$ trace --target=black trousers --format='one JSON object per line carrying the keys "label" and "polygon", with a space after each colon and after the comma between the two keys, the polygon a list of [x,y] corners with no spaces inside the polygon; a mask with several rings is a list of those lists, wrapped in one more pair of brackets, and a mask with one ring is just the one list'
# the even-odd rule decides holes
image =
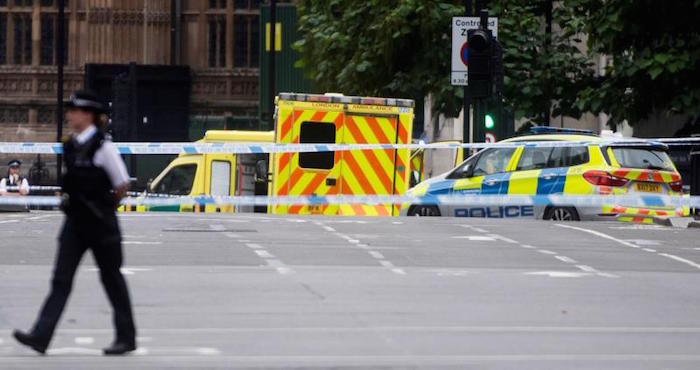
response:
{"label": "black trousers", "polygon": [[134,344],[136,335],[130,299],[126,282],[120,271],[123,259],[121,244],[121,236],[116,215],[111,214],[103,220],[98,221],[93,218],[86,218],[82,219],[74,216],[67,216],[59,237],[59,246],[56,258],[50,292],[44,304],[32,333],[49,344],[71,291],[76,271],[85,252],[90,249],[99,268],[101,281],[113,309],[113,320],[116,331],[116,340]]}

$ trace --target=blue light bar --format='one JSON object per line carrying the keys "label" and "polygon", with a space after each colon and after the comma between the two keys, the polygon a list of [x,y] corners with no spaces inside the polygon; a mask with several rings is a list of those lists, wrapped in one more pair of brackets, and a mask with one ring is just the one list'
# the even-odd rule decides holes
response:
{"label": "blue light bar", "polygon": [[563,128],[544,126],[534,126],[529,129],[532,134],[574,134],[595,135],[593,131],[580,129]]}

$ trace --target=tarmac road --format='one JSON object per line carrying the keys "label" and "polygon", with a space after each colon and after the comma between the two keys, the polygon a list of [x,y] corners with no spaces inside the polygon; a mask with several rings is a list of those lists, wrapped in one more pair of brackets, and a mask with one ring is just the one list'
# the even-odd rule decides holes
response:
{"label": "tarmac road", "polygon": [[77,278],[74,290],[48,356],[39,356],[15,343],[11,336],[12,328],[29,328],[47,292],[62,214],[38,211],[30,214],[0,214],[0,369],[166,369],[223,368],[444,369],[700,369],[700,230],[611,223],[557,222],[438,218],[356,218],[278,217],[263,215],[182,214],[126,214],[121,216],[126,252],[125,271],[131,288],[139,333],[139,350],[131,356],[112,358],[101,357],[100,349],[112,340],[111,312],[90,256],[86,257]]}

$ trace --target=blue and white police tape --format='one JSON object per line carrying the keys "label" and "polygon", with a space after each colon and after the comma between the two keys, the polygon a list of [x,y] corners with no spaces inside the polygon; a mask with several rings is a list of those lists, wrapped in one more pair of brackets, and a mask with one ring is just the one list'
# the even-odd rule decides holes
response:
{"label": "blue and white police tape", "polygon": [[[346,151],[361,150],[403,150],[426,149],[456,149],[460,148],[469,149],[497,148],[532,147],[566,147],[586,145],[614,145],[619,146],[662,145],[679,145],[700,144],[700,138],[679,138],[677,139],[628,139],[577,141],[547,141],[525,142],[491,143],[424,143],[402,144],[287,144],[265,143],[186,143],[160,142],[135,142],[131,143],[119,142],[115,144],[121,154],[130,155],[157,154],[197,154],[220,153],[243,154]],[[0,142],[0,153],[45,154],[62,154],[63,150],[61,143],[38,143]]]}
{"label": "blue and white police tape", "polygon": [[[123,205],[165,206],[192,205],[233,206],[267,206],[290,205],[342,205],[346,204],[367,205],[389,205],[394,204],[464,206],[521,206],[525,205],[542,206],[596,207],[618,205],[628,207],[659,209],[663,207],[674,208],[688,207],[693,208],[700,208],[700,196],[636,195],[492,195],[467,194],[454,194],[434,196],[387,195],[343,195],[321,196],[287,196],[281,197],[259,196],[209,196],[129,197],[121,201]],[[0,205],[28,206],[59,206],[61,197],[51,196],[30,196],[20,197],[0,197]]]}

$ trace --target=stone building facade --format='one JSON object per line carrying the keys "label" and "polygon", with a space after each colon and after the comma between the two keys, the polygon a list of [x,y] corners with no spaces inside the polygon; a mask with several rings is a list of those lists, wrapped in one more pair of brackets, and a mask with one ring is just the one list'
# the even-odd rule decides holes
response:
{"label": "stone building facade", "polygon": [[[260,0],[65,0],[66,51],[64,86],[66,96],[83,85],[85,63],[185,64],[192,70],[192,97],[190,110],[192,115],[205,115],[247,117],[257,116],[258,86]],[[57,90],[56,48],[57,44],[57,0],[0,0],[0,141],[54,141],[56,137],[55,107]]]}

